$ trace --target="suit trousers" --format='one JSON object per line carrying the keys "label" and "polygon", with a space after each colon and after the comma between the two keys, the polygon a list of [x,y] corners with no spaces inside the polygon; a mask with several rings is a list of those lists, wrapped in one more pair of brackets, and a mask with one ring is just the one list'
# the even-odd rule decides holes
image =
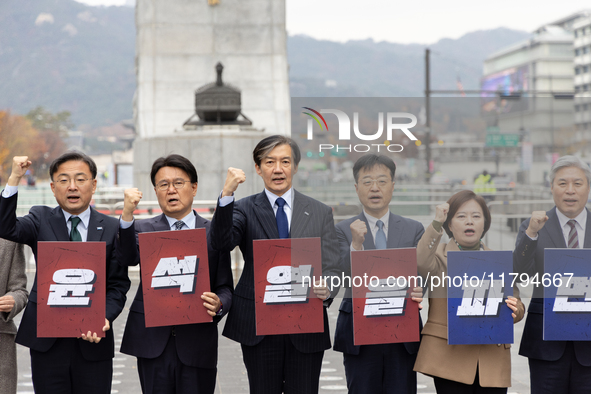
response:
{"label": "suit trousers", "polygon": [[555,361],[548,361],[529,358],[531,394],[566,394],[591,393],[591,367],[587,367],[580,364],[577,359],[574,350],[575,343],[571,341],[567,341],[564,353],[560,359]]}
{"label": "suit trousers", "polygon": [[40,352],[30,349],[33,384],[36,394],[110,394],[111,390],[113,368],[111,359],[99,361],[88,361],[83,356],[78,343],[82,339],[68,338],[59,338],[47,352]]}
{"label": "suit trousers", "polygon": [[403,343],[372,345],[361,345],[359,354],[355,355],[344,353],[344,363],[349,394],[363,394],[367,393],[378,394],[394,394],[398,393],[413,394],[417,392],[417,376],[413,369],[417,354],[409,354]]}
{"label": "suit trousers", "polygon": [[243,359],[248,373],[250,394],[317,394],[319,390],[319,381],[324,351],[309,353],[302,353],[293,346],[289,335],[267,335],[259,344],[252,346],[242,345]]}
{"label": "suit trousers", "polygon": [[160,356],[152,359],[138,357],[137,360],[139,378],[143,394],[213,394],[215,390],[217,368],[200,368],[188,366],[182,363],[177,354],[175,336],[171,335],[164,350]]}

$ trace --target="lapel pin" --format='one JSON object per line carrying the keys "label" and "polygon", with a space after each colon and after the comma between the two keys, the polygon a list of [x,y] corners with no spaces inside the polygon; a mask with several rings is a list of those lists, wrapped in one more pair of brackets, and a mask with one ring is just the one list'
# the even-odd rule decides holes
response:
{"label": "lapel pin", "polygon": [[308,212],[304,212],[305,214],[309,216],[309,213]]}
{"label": "lapel pin", "polygon": [[97,231],[101,231],[104,229],[101,227],[97,227]]}

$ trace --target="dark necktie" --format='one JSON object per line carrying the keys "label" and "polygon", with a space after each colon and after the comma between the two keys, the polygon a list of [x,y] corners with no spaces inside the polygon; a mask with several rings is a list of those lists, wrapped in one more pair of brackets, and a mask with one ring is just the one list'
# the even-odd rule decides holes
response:
{"label": "dark necktie", "polygon": [[571,228],[568,235],[568,248],[579,248],[578,233],[575,225],[576,221],[572,219],[567,222],[567,223]]}
{"label": "dark necktie", "polygon": [[280,239],[289,238],[289,228],[288,223],[287,216],[284,210],[284,206],[287,202],[281,197],[276,200],[278,207],[276,215],[276,221]]}
{"label": "dark necktie", "polygon": [[384,223],[380,220],[379,219],[376,223],[378,227],[378,232],[377,230],[375,244],[376,249],[386,249],[387,247],[387,241],[384,230],[383,229]]}
{"label": "dark necktie", "polygon": [[174,223],[175,229],[176,230],[181,230],[184,225],[184,222],[182,221],[178,221]]}
{"label": "dark necktie", "polygon": [[70,241],[82,242],[82,238],[80,233],[77,228],[77,226],[80,222],[82,220],[78,217],[71,216],[69,220],[71,221],[71,224]]}

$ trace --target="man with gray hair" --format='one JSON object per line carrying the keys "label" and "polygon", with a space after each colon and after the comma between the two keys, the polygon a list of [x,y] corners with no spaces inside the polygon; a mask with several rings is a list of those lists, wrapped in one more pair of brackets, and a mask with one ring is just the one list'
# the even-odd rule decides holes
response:
{"label": "man with gray hair", "polygon": [[[541,278],[544,273],[544,248],[591,248],[591,213],[585,208],[590,190],[591,172],[587,164],[575,156],[563,156],[552,166],[549,176],[550,185],[555,207],[546,212],[542,211],[533,211],[531,218],[522,223],[519,231],[513,256],[515,272],[536,275]],[[543,341],[543,315],[544,287],[538,284],[534,289],[522,338],[519,354],[529,358],[531,393],[591,393],[591,341],[579,341],[575,347],[573,341]]]}

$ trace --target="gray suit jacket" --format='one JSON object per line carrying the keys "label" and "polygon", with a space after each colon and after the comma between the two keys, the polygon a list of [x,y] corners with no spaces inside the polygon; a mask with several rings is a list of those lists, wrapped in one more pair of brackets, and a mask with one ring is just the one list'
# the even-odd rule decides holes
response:
{"label": "gray suit jacket", "polygon": [[0,296],[9,295],[13,296],[15,301],[15,305],[11,312],[0,312],[0,333],[13,334],[17,334],[17,329],[13,319],[19,313],[23,310],[26,305],[28,298],[28,292],[26,289],[27,278],[25,272],[25,259],[23,251],[23,245],[2,239],[0,239]]}

